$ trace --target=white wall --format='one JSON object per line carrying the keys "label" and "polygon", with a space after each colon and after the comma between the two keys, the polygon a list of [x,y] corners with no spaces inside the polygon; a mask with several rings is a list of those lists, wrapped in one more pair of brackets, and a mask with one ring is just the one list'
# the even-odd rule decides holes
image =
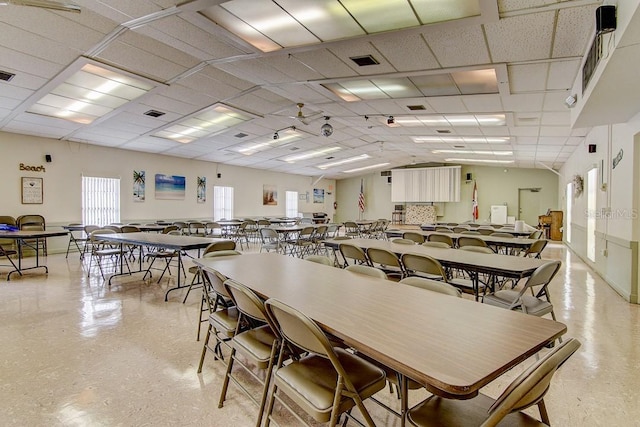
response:
{"label": "white wall", "polygon": [[[588,171],[595,166],[600,170],[595,212],[588,212],[587,207],[586,185],[584,194],[573,199],[573,212],[571,218],[565,218],[565,224],[570,221],[572,225],[572,241],[568,244],[575,252],[607,281],[625,299],[632,302],[638,302],[638,234],[639,230],[638,207],[640,184],[640,153],[637,148],[640,143],[640,114],[626,123],[595,127],[586,137],[584,147],[580,147],[565,164],[561,170],[564,177],[559,183],[560,204],[566,209],[565,185],[577,174],[585,178]],[[592,263],[587,257],[587,233],[586,226],[589,215],[596,215],[596,260]],[[613,169],[612,160],[622,149],[623,155],[622,160]],[[596,144],[597,153],[588,154],[586,145]]]}
{"label": "white wall", "polygon": [[[323,179],[313,187],[325,190],[325,203],[313,203],[313,191],[312,184],[315,178],[178,158],[161,155],[115,149],[92,145],[0,132],[0,173],[2,208],[0,214],[16,217],[23,214],[42,214],[50,226],[62,225],[81,220],[81,175],[115,177],[121,178],[121,222],[142,221],[161,219],[213,219],[213,186],[218,185],[234,187],[234,213],[236,217],[283,216],[285,212],[285,191],[309,192],[309,202],[299,200],[299,212],[325,212],[332,214],[335,195],[335,181]],[[154,177],[157,173],[186,176],[186,200],[154,200]],[[44,187],[44,203],[36,205],[21,204],[20,177],[43,177]],[[146,171],[146,200],[142,202],[132,202],[133,169]],[[263,185],[277,185],[278,206],[262,206]],[[206,203],[196,203],[196,181],[198,176],[205,176],[207,180]],[[45,166],[45,172],[20,171],[20,163],[31,166]],[[52,163],[45,163],[45,154],[52,155]]]}
{"label": "white wall", "polygon": [[[524,169],[497,167],[469,166],[462,166],[461,202],[444,203],[444,215],[437,218],[443,221],[462,222],[471,220],[473,182],[465,182],[466,174],[471,172],[478,185],[479,221],[489,221],[490,205],[508,204],[508,215],[517,216],[518,194],[518,188],[540,187],[540,203],[543,208],[539,214],[545,214],[547,209],[555,210],[559,208],[558,201],[558,178],[556,174],[545,169]],[[357,196],[360,190],[360,180],[363,179],[366,203],[365,218],[369,219],[386,218],[390,219],[395,205],[390,202],[391,186],[387,182],[387,177],[380,176],[380,170],[360,177],[340,180],[337,183],[338,203],[339,207],[337,214],[341,221],[358,218]]]}

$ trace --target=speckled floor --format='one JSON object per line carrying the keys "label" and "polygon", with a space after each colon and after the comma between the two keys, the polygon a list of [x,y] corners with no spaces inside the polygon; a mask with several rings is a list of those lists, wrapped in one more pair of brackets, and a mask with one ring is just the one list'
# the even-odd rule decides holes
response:
{"label": "speckled floor", "polygon": [[[258,409],[231,385],[224,408],[216,408],[225,367],[222,362],[207,358],[202,375],[196,373],[202,343],[195,340],[200,292],[193,292],[186,304],[182,304],[183,293],[175,292],[166,303],[163,294],[174,279],[163,279],[161,284],[140,280],[140,274],[118,280],[109,288],[96,273],[88,277],[76,253],[67,260],[62,253],[46,259],[50,272],[47,276],[34,271],[6,282],[7,267],[0,267],[0,426],[252,426]],[[544,257],[562,259],[563,266],[553,283],[552,294],[558,320],[568,325],[568,335],[579,339],[584,346],[557,372],[546,400],[551,421],[558,426],[640,426],[640,307],[626,303],[581,261],[561,245],[552,243],[545,251]],[[484,393],[496,397],[513,377],[534,360],[529,360],[485,388]],[[398,420],[374,404],[367,403],[378,425],[390,426],[399,425]],[[385,390],[378,395],[394,406],[398,402]],[[286,416],[280,424],[295,426],[297,422]],[[423,393],[412,393],[412,400],[418,399]]]}

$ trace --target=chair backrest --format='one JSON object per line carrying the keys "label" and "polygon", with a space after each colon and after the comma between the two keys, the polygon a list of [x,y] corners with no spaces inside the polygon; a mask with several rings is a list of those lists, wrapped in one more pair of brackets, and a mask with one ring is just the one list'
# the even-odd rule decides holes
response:
{"label": "chair backrest", "polygon": [[23,215],[19,216],[16,220],[16,224],[20,229],[39,230],[45,230],[46,228],[45,218],[41,215],[36,215],[30,214],[28,215]]}
{"label": "chair backrest", "polygon": [[0,216],[0,224],[15,225],[13,226],[17,225],[16,219],[14,217],[10,216]]}
{"label": "chair backrest", "polygon": [[470,230],[466,227],[456,226],[458,227],[453,227],[453,229],[452,229],[454,233],[461,233],[467,231],[469,231]]}
{"label": "chair backrest", "polygon": [[402,269],[402,265],[400,259],[395,253],[390,251],[386,249],[372,247],[367,249],[366,253],[368,258],[370,262],[386,266],[396,267]]}
{"label": "chair backrest", "polygon": [[175,225],[170,225],[164,227],[161,233],[164,234],[168,234],[172,231],[179,231],[179,227]]}
{"label": "chair backrest", "polygon": [[[267,313],[275,325],[281,336],[291,343],[305,351],[327,358],[341,366],[326,335],[314,321],[299,311],[277,300],[270,298],[265,302],[265,306]],[[340,374],[346,377],[344,370],[338,374]]]}
{"label": "chair backrest", "polygon": [[303,259],[316,263],[331,266],[333,265],[333,261],[328,257],[323,255],[308,255]]}
{"label": "chair backrest", "polygon": [[197,222],[190,222],[188,228],[189,226],[189,234],[194,235],[202,235],[202,236],[206,235],[206,228],[204,224],[204,223],[195,221]]}
{"label": "chair backrest", "polygon": [[414,241],[416,243],[423,243],[425,240],[425,236],[417,232],[408,231],[403,233],[403,239],[406,239]]}
{"label": "chair backrest", "polygon": [[435,229],[435,231],[440,232],[449,233],[453,233],[453,232],[450,228],[443,226],[437,226]]}
{"label": "chair backrest", "polygon": [[114,234],[117,232],[113,230],[106,228],[98,228],[88,233],[91,242],[95,242],[100,241],[100,237],[96,237],[101,234]]}
{"label": "chair backrest", "polygon": [[[559,270],[561,266],[561,261],[556,260],[554,261],[550,261],[544,264],[537,268],[529,278],[521,291],[522,294],[527,288],[535,288],[541,286],[544,288],[548,285]],[[544,290],[538,291],[538,293],[547,291],[543,289]]]}
{"label": "chair backrest", "polygon": [[205,280],[210,284],[212,289],[219,295],[223,297],[232,298],[224,285],[224,282],[229,279],[217,271],[212,272],[206,269],[202,269],[203,275]]}
{"label": "chair backrest", "polygon": [[93,230],[94,231],[99,229],[102,228],[96,225],[86,225],[84,228],[85,233],[89,236]]}
{"label": "chair backrest", "polygon": [[451,246],[447,243],[443,242],[431,241],[426,241],[422,243],[422,246],[430,247],[447,248],[451,248]]}
{"label": "chair backrest", "polygon": [[359,262],[363,264],[369,265],[369,261],[364,250],[357,246],[345,243],[341,243],[339,246],[339,250],[346,262],[349,259]]}
{"label": "chair backrest", "polygon": [[469,230],[465,229],[464,231],[460,232],[460,234],[471,235],[479,235],[482,234],[478,231],[474,230]]}
{"label": "chair backrest", "polygon": [[[577,339],[569,338],[555,348],[527,369],[515,379],[511,383],[495,401],[489,409],[489,416],[481,426],[488,427],[497,425],[504,417],[513,412],[520,411],[542,401],[549,388],[553,376],[558,369],[577,351],[581,344]],[[550,424],[545,412],[542,416],[543,423]]]}
{"label": "chair backrest", "polygon": [[393,243],[400,244],[415,245],[416,243],[414,240],[402,238],[396,238],[390,241]]}
{"label": "chair backrest", "polygon": [[408,272],[417,272],[434,275],[438,275],[445,279],[446,279],[446,274],[442,266],[439,261],[427,255],[420,254],[404,253],[401,257],[402,264]]}
{"label": "chair backrest", "polygon": [[236,243],[231,240],[223,240],[221,241],[213,242],[206,247],[203,253],[204,254],[217,251],[236,250]]}
{"label": "chair backrest", "polygon": [[387,279],[385,272],[377,268],[371,266],[365,265],[354,265],[348,265],[344,269],[355,273],[383,279]]}
{"label": "chair backrest", "polygon": [[531,246],[525,251],[524,256],[528,257],[532,257],[541,258],[541,254],[548,242],[547,240],[541,239],[542,240],[538,240],[531,244]]}
{"label": "chair backrest", "polygon": [[334,238],[337,237],[338,232],[339,230],[339,226],[336,224],[331,224],[329,225],[328,226],[327,232],[326,234],[328,239]]}
{"label": "chair backrest", "polygon": [[241,255],[242,255],[242,253],[238,251],[234,250],[219,250],[215,251],[209,252],[203,255],[203,258],[209,258],[226,256]]}
{"label": "chair backrest", "polygon": [[475,246],[463,246],[458,248],[460,250],[479,253],[494,254],[496,253],[489,247]]}
{"label": "chair backrest", "polygon": [[481,239],[469,236],[460,236],[457,240],[458,247],[472,246],[483,247],[487,247],[487,245],[485,241]]}
{"label": "chair backrest", "polygon": [[411,286],[417,287],[423,289],[448,295],[458,297],[462,297],[462,292],[457,288],[447,283],[442,281],[419,277],[413,276],[402,279],[398,282],[404,284]]}
{"label": "chair backrest", "polygon": [[433,233],[428,235],[427,239],[428,241],[437,242],[443,242],[449,245],[449,247],[453,247],[454,245],[453,239],[449,236],[443,234]]}
{"label": "chair backrest", "polygon": [[121,228],[121,232],[124,233],[139,232],[140,230],[140,228],[136,226],[132,225],[123,225]]}
{"label": "chair backrest", "polygon": [[278,239],[278,234],[275,230],[268,227],[264,227],[259,229],[259,232],[263,243],[274,241]]}
{"label": "chair backrest", "polygon": [[259,219],[257,222],[257,224],[260,228],[264,227],[268,227],[272,224],[271,223],[269,220],[265,219]]}
{"label": "chair backrest", "polygon": [[111,224],[103,227],[105,229],[114,231],[116,233],[120,233],[121,231],[121,226]]}
{"label": "chair backrest", "polygon": [[532,232],[531,232],[528,238],[533,239],[541,239],[543,234],[543,231],[541,230],[536,230]]}
{"label": "chair backrest", "polygon": [[250,289],[244,285],[231,279],[227,279],[223,284],[239,311],[246,316],[258,321],[268,323],[275,332],[276,328],[272,323],[272,320],[269,318],[264,306],[264,302]]}
{"label": "chair backrest", "polygon": [[497,232],[492,232],[490,235],[494,237],[510,238],[514,238],[514,236],[512,234],[504,232],[500,232],[496,231]]}

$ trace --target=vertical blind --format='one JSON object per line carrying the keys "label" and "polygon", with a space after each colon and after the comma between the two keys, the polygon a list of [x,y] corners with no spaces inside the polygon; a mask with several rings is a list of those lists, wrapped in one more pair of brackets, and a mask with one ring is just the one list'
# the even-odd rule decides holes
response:
{"label": "vertical blind", "polygon": [[291,218],[298,217],[298,192],[294,191],[286,191],[285,194],[286,197],[285,202],[285,216]]}
{"label": "vertical blind", "polygon": [[82,220],[83,224],[104,226],[116,222],[120,222],[120,179],[114,178],[92,177],[82,176]]}
{"label": "vertical blind", "polygon": [[214,186],[214,198],[213,202],[214,208],[214,222],[223,219],[232,219],[234,215],[233,211],[234,199],[234,191],[233,187]]}
{"label": "vertical blind", "polygon": [[442,167],[411,169],[396,169],[392,170],[392,183],[391,194],[392,202],[460,202],[461,166],[452,166],[450,167]]}

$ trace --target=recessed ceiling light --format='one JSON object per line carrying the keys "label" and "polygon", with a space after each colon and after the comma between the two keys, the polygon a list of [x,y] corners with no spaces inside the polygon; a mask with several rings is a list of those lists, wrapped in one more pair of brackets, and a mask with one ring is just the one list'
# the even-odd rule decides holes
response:
{"label": "recessed ceiling light", "polygon": [[341,165],[359,161],[367,159],[371,157],[371,156],[367,154],[363,154],[361,155],[329,163],[322,164],[317,166],[316,167],[320,169],[326,169]]}
{"label": "recessed ceiling light", "polygon": [[464,154],[487,155],[491,155],[500,156],[513,155],[513,151],[501,151],[479,150],[449,150],[446,149],[442,150],[432,150],[432,154]]}
{"label": "recessed ceiling light", "polygon": [[510,137],[496,137],[474,136],[439,136],[436,135],[432,136],[415,136],[410,138],[416,143],[454,143],[475,144],[479,143],[498,144],[508,143],[510,141]]}
{"label": "recessed ceiling light", "polygon": [[314,150],[299,154],[285,157],[280,160],[290,163],[295,163],[296,161],[305,160],[318,157],[321,157],[330,153],[336,152],[341,150],[342,147],[334,146],[332,147],[327,147],[322,149]]}
{"label": "recessed ceiling light", "polygon": [[386,163],[381,163],[363,167],[344,171],[341,173],[353,173],[362,171],[372,169],[378,168],[386,166],[390,164],[390,162],[384,162]]}
{"label": "recessed ceiling light", "polygon": [[490,163],[505,164],[509,164],[514,162],[514,160],[501,160],[479,159],[474,159],[454,158],[447,158],[443,161],[449,162],[472,163]]}

